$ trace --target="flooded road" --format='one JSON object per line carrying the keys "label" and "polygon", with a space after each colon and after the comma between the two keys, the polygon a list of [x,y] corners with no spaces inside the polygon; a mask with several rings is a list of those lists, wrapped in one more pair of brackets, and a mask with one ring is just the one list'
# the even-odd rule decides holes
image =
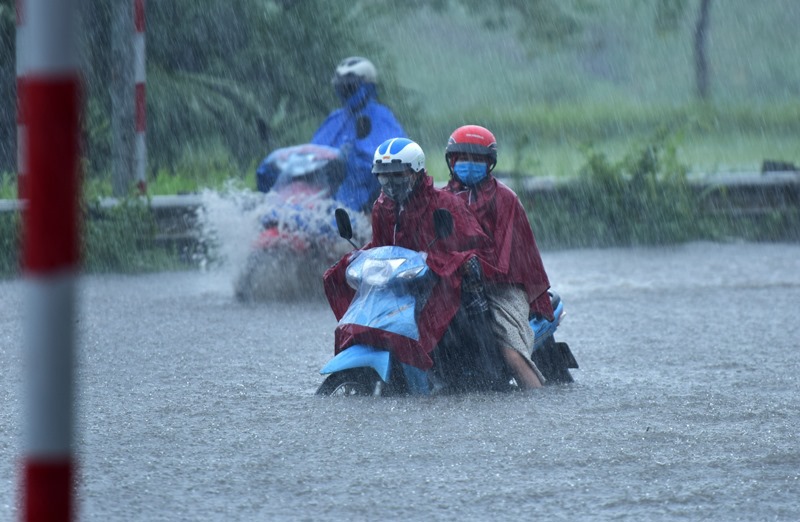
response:
{"label": "flooded road", "polygon": [[[430,398],[329,399],[313,395],[322,378],[317,371],[331,357],[335,319],[322,301],[242,305],[233,299],[232,276],[222,273],[185,272],[132,276],[85,276],[80,283],[77,455],[79,463],[78,519],[87,521],[302,520],[479,520],[544,517],[556,520],[795,520],[800,506],[800,245],[695,243],[676,247],[543,252],[543,258],[554,287],[562,296],[568,314],[557,336],[570,345],[582,369],[573,371],[576,383],[523,393]],[[24,284],[3,280],[0,295],[0,520],[17,519],[17,465],[20,452],[19,368]]]}

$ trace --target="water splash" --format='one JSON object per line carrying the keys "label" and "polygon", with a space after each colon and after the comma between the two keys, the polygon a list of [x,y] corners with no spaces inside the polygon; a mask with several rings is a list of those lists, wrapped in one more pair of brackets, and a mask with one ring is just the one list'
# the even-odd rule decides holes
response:
{"label": "water splash", "polygon": [[[197,219],[203,247],[198,260],[202,270],[207,273],[216,289],[233,295],[241,301],[286,300],[322,297],[321,276],[327,268],[352,249],[351,245],[337,235],[334,214],[338,204],[323,193],[304,191],[272,191],[266,194],[242,188],[233,182],[218,191],[206,190],[201,193],[202,205],[198,208]],[[369,217],[360,213],[350,212],[356,245],[365,244],[372,237]]]}

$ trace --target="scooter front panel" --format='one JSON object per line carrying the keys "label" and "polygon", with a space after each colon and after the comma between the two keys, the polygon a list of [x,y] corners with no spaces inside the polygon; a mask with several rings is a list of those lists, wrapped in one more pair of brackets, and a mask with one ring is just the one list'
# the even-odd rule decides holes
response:
{"label": "scooter front panel", "polygon": [[389,352],[377,349],[369,346],[356,344],[349,347],[338,354],[325,365],[320,371],[321,374],[329,374],[348,369],[362,367],[369,367],[374,369],[384,382],[389,382],[391,358]]}

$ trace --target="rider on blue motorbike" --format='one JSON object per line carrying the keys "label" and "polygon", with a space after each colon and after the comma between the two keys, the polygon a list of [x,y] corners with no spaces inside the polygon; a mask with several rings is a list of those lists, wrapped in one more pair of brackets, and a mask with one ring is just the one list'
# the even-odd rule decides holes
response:
{"label": "rider on blue motorbike", "polygon": [[[461,303],[462,270],[467,261],[476,256],[491,255],[491,242],[463,202],[456,195],[434,188],[432,178],[426,173],[424,152],[418,144],[405,138],[394,138],[384,142],[375,150],[372,170],[383,191],[372,209],[373,238],[363,249],[389,245],[399,246],[421,252],[427,252],[427,265],[439,277],[419,315],[419,339],[416,340],[353,324],[340,324],[335,333],[335,352],[339,353],[351,345],[359,343],[373,344],[378,337],[381,345],[390,347],[399,361],[427,370],[433,366],[432,352],[450,324]],[[323,275],[325,294],[338,321],[345,314],[354,296],[354,291],[346,282],[346,270],[349,264],[358,254],[358,250],[345,256]],[[445,208],[453,217],[453,231],[448,237],[438,239],[434,227],[434,211]]]}
{"label": "rider on blue motorbike", "polygon": [[[346,166],[344,179],[336,179],[332,186],[334,191],[333,198],[348,209],[360,212],[369,212],[380,191],[380,186],[371,171],[373,153],[379,144],[392,137],[405,137],[405,132],[389,108],[377,102],[377,70],[370,61],[361,57],[350,57],[337,64],[332,82],[336,93],[343,106],[331,112],[312,137],[311,144],[337,148]],[[256,170],[257,187],[260,192],[268,192],[275,184],[278,174],[268,155],[261,163]]]}
{"label": "rider on blue motorbike", "polygon": [[340,148],[347,164],[347,175],[333,198],[351,210],[368,212],[380,192],[380,186],[371,171],[373,155],[379,144],[392,137],[405,137],[405,132],[391,111],[377,101],[377,70],[370,61],[361,57],[348,57],[337,65],[332,83],[343,107],[333,111],[314,134],[310,143]]}

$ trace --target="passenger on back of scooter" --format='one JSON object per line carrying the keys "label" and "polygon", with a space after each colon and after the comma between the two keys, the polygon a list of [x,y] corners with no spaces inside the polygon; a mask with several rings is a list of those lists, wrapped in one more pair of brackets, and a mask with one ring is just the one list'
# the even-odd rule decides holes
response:
{"label": "passenger on back of scooter", "polygon": [[371,171],[373,155],[379,144],[392,137],[405,137],[405,132],[391,111],[377,101],[377,70],[370,61],[361,57],[348,57],[338,64],[332,82],[337,95],[343,106],[333,111],[314,134],[311,143],[339,148],[344,156],[347,166],[346,176],[333,198],[351,210],[369,212],[380,191],[380,186]]}
{"label": "passenger on back of scooter", "polygon": [[530,357],[534,344],[534,336],[528,320],[533,313],[553,321],[553,311],[548,291],[550,284],[526,212],[516,194],[492,175],[497,159],[497,144],[494,136],[488,129],[475,125],[466,125],[455,130],[450,137],[446,149],[446,159],[451,178],[446,188],[463,200],[494,243],[494,262],[486,262],[486,256],[479,258],[486,283],[486,292],[493,318],[493,328],[506,362],[521,388],[534,388],[543,385],[543,378]]}
{"label": "passenger on back of scooter", "polygon": [[[391,245],[427,252],[427,264],[439,278],[419,316],[419,342],[404,338],[404,345],[392,347],[403,350],[416,350],[421,353],[428,368],[432,365],[430,354],[449,325],[460,304],[461,269],[467,260],[476,255],[490,255],[491,242],[476,220],[458,197],[434,187],[432,178],[426,173],[424,152],[418,144],[406,138],[394,138],[384,142],[375,151],[372,171],[380,184],[382,191],[372,210],[372,239],[363,249]],[[358,254],[358,250],[345,256],[323,275],[325,294],[338,321],[343,316],[354,296],[354,290],[346,284],[345,271],[351,259]],[[364,327],[345,324],[336,328],[336,353],[353,344],[360,342],[360,337],[379,334]],[[437,239],[433,218],[435,209],[447,209],[453,217],[453,231],[448,237]]]}

